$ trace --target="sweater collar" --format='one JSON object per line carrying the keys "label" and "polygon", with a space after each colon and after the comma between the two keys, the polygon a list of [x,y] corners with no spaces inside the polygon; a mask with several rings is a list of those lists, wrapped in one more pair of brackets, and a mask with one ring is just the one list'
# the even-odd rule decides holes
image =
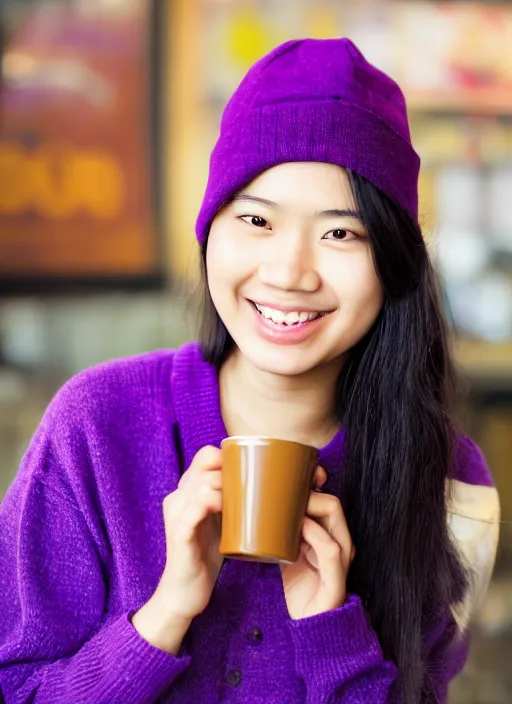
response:
{"label": "sweater collar", "polygon": [[[185,467],[189,466],[196,453],[205,445],[213,445],[219,448],[221,442],[228,434],[221,413],[218,372],[215,367],[204,360],[198,344],[194,342],[186,344],[175,353],[172,375],[172,395],[176,417],[179,427]],[[320,449],[320,463],[330,476],[326,489],[334,489],[334,475],[339,475],[343,458],[344,440],[344,432],[343,427],[329,443]]]}
{"label": "sweater collar", "polygon": [[221,415],[218,375],[216,368],[204,361],[198,343],[188,343],[175,352],[172,373],[172,397],[182,445],[184,465],[188,467],[196,453],[205,445],[212,445],[219,447],[222,440],[228,435]]}

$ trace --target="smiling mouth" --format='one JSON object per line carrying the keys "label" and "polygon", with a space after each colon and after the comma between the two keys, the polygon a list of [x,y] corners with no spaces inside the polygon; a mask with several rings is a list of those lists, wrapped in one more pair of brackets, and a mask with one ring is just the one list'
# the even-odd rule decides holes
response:
{"label": "smiling mouth", "polygon": [[323,312],[291,311],[287,312],[277,309],[275,309],[252,302],[259,315],[277,325],[281,325],[285,327],[300,326],[327,315],[331,312]]}

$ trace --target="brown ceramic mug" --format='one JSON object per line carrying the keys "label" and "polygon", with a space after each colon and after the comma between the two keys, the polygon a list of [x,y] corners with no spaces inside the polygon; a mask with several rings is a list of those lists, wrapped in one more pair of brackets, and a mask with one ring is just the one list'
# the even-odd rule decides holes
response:
{"label": "brown ceramic mug", "polygon": [[243,436],[226,438],[222,443],[223,504],[220,552],[227,557],[260,562],[295,562],[299,557],[301,534],[301,525],[304,518],[318,460],[318,450],[310,446],[294,442],[264,437]]}

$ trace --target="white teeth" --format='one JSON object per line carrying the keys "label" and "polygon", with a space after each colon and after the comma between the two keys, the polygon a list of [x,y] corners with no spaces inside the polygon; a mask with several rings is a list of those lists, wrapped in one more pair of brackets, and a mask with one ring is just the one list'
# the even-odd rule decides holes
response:
{"label": "white teeth", "polygon": [[273,321],[274,323],[279,324],[293,325],[299,323],[303,323],[309,320],[313,320],[323,314],[319,313],[312,313],[296,311],[285,313],[282,311],[255,304],[256,308],[262,315],[264,317]]}
{"label": "white teeth", "polygon": [[285,315],[285,324],[290,325],[294,324],[298,322],[300,317],[300,313],[298,312],[290,312]]}
{"label": "white teeth", "polygon": [[260,306],[256,305],[257,308],[264,317],[268,319],[271,319],[273,311],[269,308],[264,306]]}

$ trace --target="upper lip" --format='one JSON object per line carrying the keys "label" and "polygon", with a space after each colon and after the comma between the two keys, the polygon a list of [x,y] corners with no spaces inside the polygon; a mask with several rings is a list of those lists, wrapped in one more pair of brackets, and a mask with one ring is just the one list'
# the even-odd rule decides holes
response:
{"label": "upper lip", "polygon": [[322,310],[317,308],[313,308],[309,306],[282,304],[272,303],[259,301],[248,299],[251,302],[259,306],[281,311],[285,313],[294,312],[319,313],[330,313],[333,309],[326,310]]}

